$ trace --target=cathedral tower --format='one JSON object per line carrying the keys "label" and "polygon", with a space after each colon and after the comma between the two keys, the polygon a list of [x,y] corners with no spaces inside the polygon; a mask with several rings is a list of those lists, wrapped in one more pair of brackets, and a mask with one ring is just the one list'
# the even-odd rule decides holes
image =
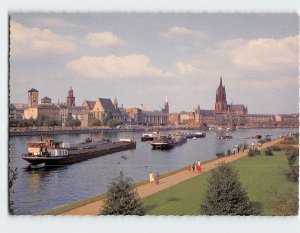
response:
{"label": "cathedral tower", "polygon": [[226,99],[226,95],[225,84],[223,87],[222,82],[222,75],[220,78],[220,83],[216,93],[215,111],[217,113],[223,113],[227,112],[228,108]]}
{"label": "cathedral tower", "polygon": [[68,95],[66,99],[67,101],[67,106],[75,106],[75,97],[73,95],[73,90],[71,86],[69,92],[68,90]]}

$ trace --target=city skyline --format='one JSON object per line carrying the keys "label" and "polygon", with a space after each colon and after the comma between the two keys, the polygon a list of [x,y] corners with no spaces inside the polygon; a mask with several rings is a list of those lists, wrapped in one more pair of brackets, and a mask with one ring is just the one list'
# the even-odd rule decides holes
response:
{"label": "city skyline", "polygon": [[40,91],[40,97],[49,96],[54,103],[59,99],[64,103],[68,88],[72,85],[78,106],[86,99],[93,100],[98,97],[111,98],[117,97],[120,105],[131,107],[143,104],[148,110],[160,110],[167,95],[170,105],[170,112],[189,111],[194,110],[199,104],[202,109],[214,109],[215,93],[221,74],[226,87],[228,103],[247,105],[250,113],[293,113],[298,111],[298,16],[293,14],[126,14],[122,13],[108,14],[56,14],[52,13],[32,14],[12,13],[11,17],[10,90],[12,103],[27,103],[27,90],[34,87]]}

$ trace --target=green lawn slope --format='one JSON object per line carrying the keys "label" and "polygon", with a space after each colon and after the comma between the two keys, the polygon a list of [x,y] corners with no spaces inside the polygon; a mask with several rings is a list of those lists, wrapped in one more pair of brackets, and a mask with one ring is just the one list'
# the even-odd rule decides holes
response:
{"label": "green lawn slope", "polygon": [[[284,150],[278,152],[274,152],[274,156],[265,156],[264,154],[253,157],[248,157],[242,158],[229,164],[238,171],[240,181],[247,192],[250,199],[255,205],[257,208],[257,215],[275,215],[274,210],[272,209],[266,204],[272,195],[272,189],[280,193],[288,192],[288,188],[292,186],[294,190],[298,190],[298,183],[289,182],[284,174],[283,170],[287,168],[287,161]],[[200,215],[200,205],[204,197],[204,194],[206,189],[207,179],[211,174],[211,172],[207,172],[189,180],[164,190],[158,193],[143,199],[143,204],[146,210],[146,215]]]}

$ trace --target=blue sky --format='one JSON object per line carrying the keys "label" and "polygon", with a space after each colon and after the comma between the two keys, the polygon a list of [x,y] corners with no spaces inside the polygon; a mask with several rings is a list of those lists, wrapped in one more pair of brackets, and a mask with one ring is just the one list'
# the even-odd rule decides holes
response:
{"label": "blue sky", "polygon": [[149,110],[161,108],[167,95],[171,112],[190,111],[196,108],[198,104],[205,109],[214,109],[215,94],[221,73],[227,92],[227,102],[240,103],[247,105],[250,113],[287,113],[298,112],[298,40],[298,14],[247,14],[153,13],[82,13],[78,14],[64,13],[11,13],[11,54],[10,65],[11,103],[27,102],[27,90],[33,87],[40,91],[40,97],[49,96],[55,101],[64,102],[70,85],[74,89],[77,105],[81,105],[84,99],[94,100],[98,97],[118,98],[120,104],[130,108],[142,104]]}

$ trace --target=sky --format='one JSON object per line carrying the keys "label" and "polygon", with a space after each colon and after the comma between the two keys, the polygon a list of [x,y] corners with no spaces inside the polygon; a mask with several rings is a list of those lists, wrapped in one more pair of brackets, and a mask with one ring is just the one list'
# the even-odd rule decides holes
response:
{"label": "sky", "polygon": [[192,111],[199,105],[203,109],[214,109],[216,91],[221,75],[226,89],[228,103],[247,105],[249,113],[258,113],[269,114],[298,112],[299,98],[298,60],[299,54],[299,22],[297,14],[271,14],[171,13],[11,13],[10,21],[10,103],[27,103],[27,90],[34,88],[39,89],[39,99],[48,96],[55,102],[65,102],[68,91],[71,85],[76,99],[76,105],[81,105],[85,99],[94,100],[98,97],[116,99],[126,107],[134,107],[143,104],[146,110],[162,109],[167,96],[171,112]]}

